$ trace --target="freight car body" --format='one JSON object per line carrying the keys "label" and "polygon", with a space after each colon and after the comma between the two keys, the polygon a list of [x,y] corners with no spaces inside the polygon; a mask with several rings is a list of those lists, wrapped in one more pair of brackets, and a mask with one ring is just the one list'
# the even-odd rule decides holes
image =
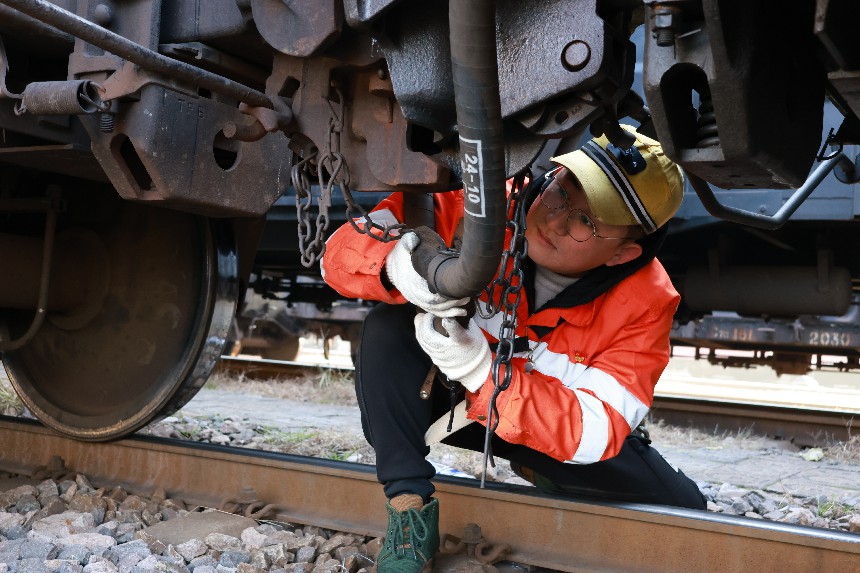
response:
{"label": "freight car body", "polygon": [[[587,129],[625,142],[617,121],[628,116],[644,124],[697,182],[696,195],[708,197],[710,186],[742,190],[724,199],[719,188],[711,205],[741,206],[721,213],[733,226],[701,220],[691,211],[675,235],[680,242],[667,263],[687,299],[677,337],[700,346],[744,345],[743,335],[721,339],[705,320],[755,320],[759,332],[804,316],[834,315],[827,328],[852,323],[853,279],[860,274],[854,253],[854,187],[838,192],[850,210],[785,222],[781,207],[793,188],[803,188],[819,150],[825,94],[845,117],[830,144],[856,143],[860,52],[852,31],[859,9],[849,0],[778,2],[591,0],[496,2],[317,1],[296,3],[262,0],[0,0],[0,259],[0,353],[16,391],[44,424],[80,439],[101,440],[122,436],[182,406],[200,388],[223,350],[241,294],[248,285],[268,212],[291,185],[297,194],[298,260],[305,269],[317,264],[336,197],[344,197],[343,220],[364,215],[357,194],[409,189],[416,205],[410,226],[424,220],[422,197],[462,185],[463,165],[476,165],[461,256],[439,264],[440,291],[461,296],[484,284],[498,262],[475,263],[477,253],[502,251],[505,178],[546,160],[546,141],[577,142]],[[644,90],[649,110],[632,89],[636,57],[630,34],[640,24],[645,31]],[[854,159],[842,153],[822,163],[853,182]],[[802,350],[808,355],[827,345],[822,329]],[[840,349],[856,363],[853,329]],[[739,223],[783,229],[750,231]],[[778,305],[768,293],[791,292]],[[761,277],[748,270],[766,266]]]}
{"label": "freight car body", "polygon": [[[301,252],[297,231],[299,225],[296,204],[296,190],[291,186],[266,214],[266,222],[256,251],[245,297],[240,303],[228,340],[226,352],[232,355],[242,354],[257,355],[267,359],[293,361],[300,355],[302,338],[317,338],[321,343],[326,357],[331,346],[338,338],[351,344],[353,359],[356,354],[363,320],[372,307],[372,302],[344,298],[324,282],[318,264],[306,267],[301,264]],[[326,238],[335,229],[346,222],[345,202],[342,196],[333,196]],[[356,195],[355,202],[369,211],[388,194],[367,192]]]}

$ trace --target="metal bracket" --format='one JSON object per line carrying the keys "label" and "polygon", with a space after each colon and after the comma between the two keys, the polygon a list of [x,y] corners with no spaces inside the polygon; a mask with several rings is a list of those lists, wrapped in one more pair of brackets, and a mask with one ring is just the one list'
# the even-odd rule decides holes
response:
{"label": "metal bracket", "polygon": [[767,230],[773,230],[782,226],[817,187],[830,172],[836,170],[836,175],[841,181],[853,183],[859,181],[858,174],[860,170],[845,154],[840,151],[821,163],[806,180],[774,215],[766,215],[721,204],[707,182],[691,173],[686,174],[693,188],[707,211],[715,217],[729,221]]}
{"label": "metal bracket", "polygon": [[6,54],[5,47],[1,35],[0,38],[0,99],[21,99],[23,95],[12,93],[14,92],[9,91],[6,85],[6,76],[8,72],[9,66],[8,58]]}
{"label": "metal bracket", "polygon": [[45,229],[45,239],[43,251],[40,286],[36,312],[29,328],[21,337],[13,340],[0,340],[0,352],[7,352],[19,349],[28,343],[38,332],[42,325],[47,314],[47,302],[50,283],[50,278],[57,218],[61,207],[61,192],[58,186],[49,186],[49,199],[43,204],[47,214]]}
{"label": "metal bracket", "polygon": [[273,104],[267,95],[229,79],[155,52],[60,7],[56,6],[45,0],[2,0],[0,2],[43,23],[47,24],[116,55],[146,70],[201,87],[253,106],[272,108]]}

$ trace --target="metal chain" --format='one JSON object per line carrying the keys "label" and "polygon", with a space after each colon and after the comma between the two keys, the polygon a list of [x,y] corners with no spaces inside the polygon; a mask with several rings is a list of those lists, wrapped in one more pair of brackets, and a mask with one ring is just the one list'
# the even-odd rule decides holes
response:
{"label": "metal chain", "polygon": [[[330,111],[329,122],[326,136],[323,141],[322,152],[319,156],[315,170],[311,161],[318,156],[315,152],[296,164],[291,171],[291,179],[296,192],[296,204],[299,212],[298,221],[298,229],[299,245],[302,265],[308,268],[317,262],[325,252],[325,234],[329,225],[329,209],[331,205],[332,189],[337,186],[344,190],[344,195],[348,194],[349,172],[345,157],[341,152],[341,134],[344,128],[345,108],[345,99],[340,89],[333,87],[336,99],[326,98]],[[319,184],[320,192],[315,232],[311,233],[311,228],[309,211],[313,202],[310,181],[315,174]]]}
{"label": "metal chain", "polygon": [[[389,242],[397,240],[407,231],[411,230],[407,224],[401,223],[389,225],[382,225],[374,221],[369,213],[359,204],[355,202],[348,188],[343,188],[343,193],[346,204],[346,217],[356,232],[367,235],[372,238],[381,242]],[[359,227],[356,219],[364,221],[364,228]],[[379,231],[374,234],[373,230]]]}
{"label": "metal chain", "polygon": [[[328,228],[333,187],[339,187],[346,202],[346,218],[356,231],[383,242],[390,242],[398,239],[409,228],[406,224],[384,225],[374,222],[366,210],[354,200],[349,186],[350,180],[349,168],[345,157],[341,150],[341,136],[344,130],[345,112],[345,99],[341,89],[333,87],[335,99],[326,98],[330,111],[328,130],[323,143],[323,149],[316,166],[314,161],[319,155],[315,152],[304,158],[293,167],[291,173],[292,184],[296,191],[296,203],[298,215],[298,237],[302,264],[307,268],[316,263],[325,252],[325,233]],[[320,189],[319,210],[316,220],[315,232],[311,232],[310,211],[312,204],[311,181],[314,177],[318,180]],[[365,224],[362,230],[355,219],[363,219]]]}
{"label": "metal chain", "polygon": [[[514,351],[514,341],[516,337],[517,311],[520,303],[524,279],[521,263],[528,255],[528,245],[525,237],[526,215],[523,199],[526,178],[531,179],[531,174],[529,170],[515,177],[508,199],[506,213],[512,213],[511,219],[507,221],[507,227],[513,230],[508,247],[503,253],[498,275],[486,289],[487,295],[487,312],[482,311],[480,304],[476,303],[477,311],[482,318],[488,319],[503,311],[503,319],[500,327],[496,352],[492,365],[492,374],[494,387],[488,407],[481,480],[481,488],[485,485],[488,460],[494,467],[492,459],[491,439],[499,424],[499,412],[497,406],[497,397],[509,387],[512,376],[511,361]],[[498,299],[494,301],[494,296],[498,292]],[[512,261],[509,268],[508,261]]]}
{"label": "metal chain", "polygon": [[[291,181],[296,193],[297,223],[300,255],[302,264],[308,269],[322,254],[313,250],[318,244],[313,236],[310,219],[310,212],[313,202],[311,191],[311,178],[316,177],[316,169],[314,162],[317,156],[316,150],[291,167]],[[316,237],[321,234],[318,224],[316,231]]]}
{"label": "metal chain", "polygon": [[[385,243],[397,240],[409,229],[408,225],[402,223],[390,225],[382,225],[374,221],[369,213],[359,204],[355,201],[347,184],[343,184],[340,186],[346,205],[346,220],[349,221],[354,230],[361,234],[365,234],[374,239]],[[364,228],[359,227],[357,220],[363,220]],[[342,102],[342,96],[338,90],[338,93]]]}
{"label": "metal chain", "polygon": [[[328,149],[320,161],[320,167],[330,173],[329,183],[321,195],[327,198],[330,207],[331,190],[336,185],[340,188],[346,204],[346,218],[357,232],[367,235],[382,242],[389,242],[399,239],[403,231],[407,230],[408,226],[404,224],[389,225],[385,226],[374,222],[369,214],[359,205],[354,201],[349,185],[349,170],[344,156],[340,150],[340,137],[343,130],[345,105],[343,94],[338,88],[333,88],[337,96],[337,102],[328,101],[331,111],[329,133]],[[356,210],[364,222],[364,230],[357,225],[355,214]],[[380,234],[371,232],[375,228]],[[323,184],[320,178],[321,190]]]}

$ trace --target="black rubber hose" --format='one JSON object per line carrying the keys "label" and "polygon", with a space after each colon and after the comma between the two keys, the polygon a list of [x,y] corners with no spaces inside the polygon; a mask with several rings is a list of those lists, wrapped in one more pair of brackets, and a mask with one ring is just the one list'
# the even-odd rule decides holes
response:
{"label": "black rubber hose", "polygon": [[450,0],[449,12],[451,56],[465,199],[465,217],[463,241],[459,257],[438,256],[429,264],[427,281],[440,293],[453,299],[476,295],[487,286],[498,268],[503,248],[506,215],[505,162],[496,48],[495,8],[492,0]]}

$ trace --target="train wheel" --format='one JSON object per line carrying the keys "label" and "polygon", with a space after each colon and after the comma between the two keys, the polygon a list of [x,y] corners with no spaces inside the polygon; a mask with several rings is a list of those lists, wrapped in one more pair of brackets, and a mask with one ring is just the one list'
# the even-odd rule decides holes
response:
{"label": "train wheel", "polygon": [[[86,237],[77,253],[79,260],[58,260],[53,266],[51,296],[64,286],[53,279],[57,268],[78,269],[78,279],[86,283],[87,300],[78,308],[62,313],[51,312],[33,339],[19,349],[3,353],[2,360],[12,383],[24,403],[42,423],[60,432],[82,440],[98,441],[122,437],[180,408],[202,387],[222,352],[237,300],[237,271],[235,247],[230,226],[200,216],[116,200],[74,209],[71,201],[68,215],[61,216],[56,242],[58,255],[77,251],[67,245]],[[10,340],[23,335],[32,320],[33,312],[21,310],[0,314]]]}

